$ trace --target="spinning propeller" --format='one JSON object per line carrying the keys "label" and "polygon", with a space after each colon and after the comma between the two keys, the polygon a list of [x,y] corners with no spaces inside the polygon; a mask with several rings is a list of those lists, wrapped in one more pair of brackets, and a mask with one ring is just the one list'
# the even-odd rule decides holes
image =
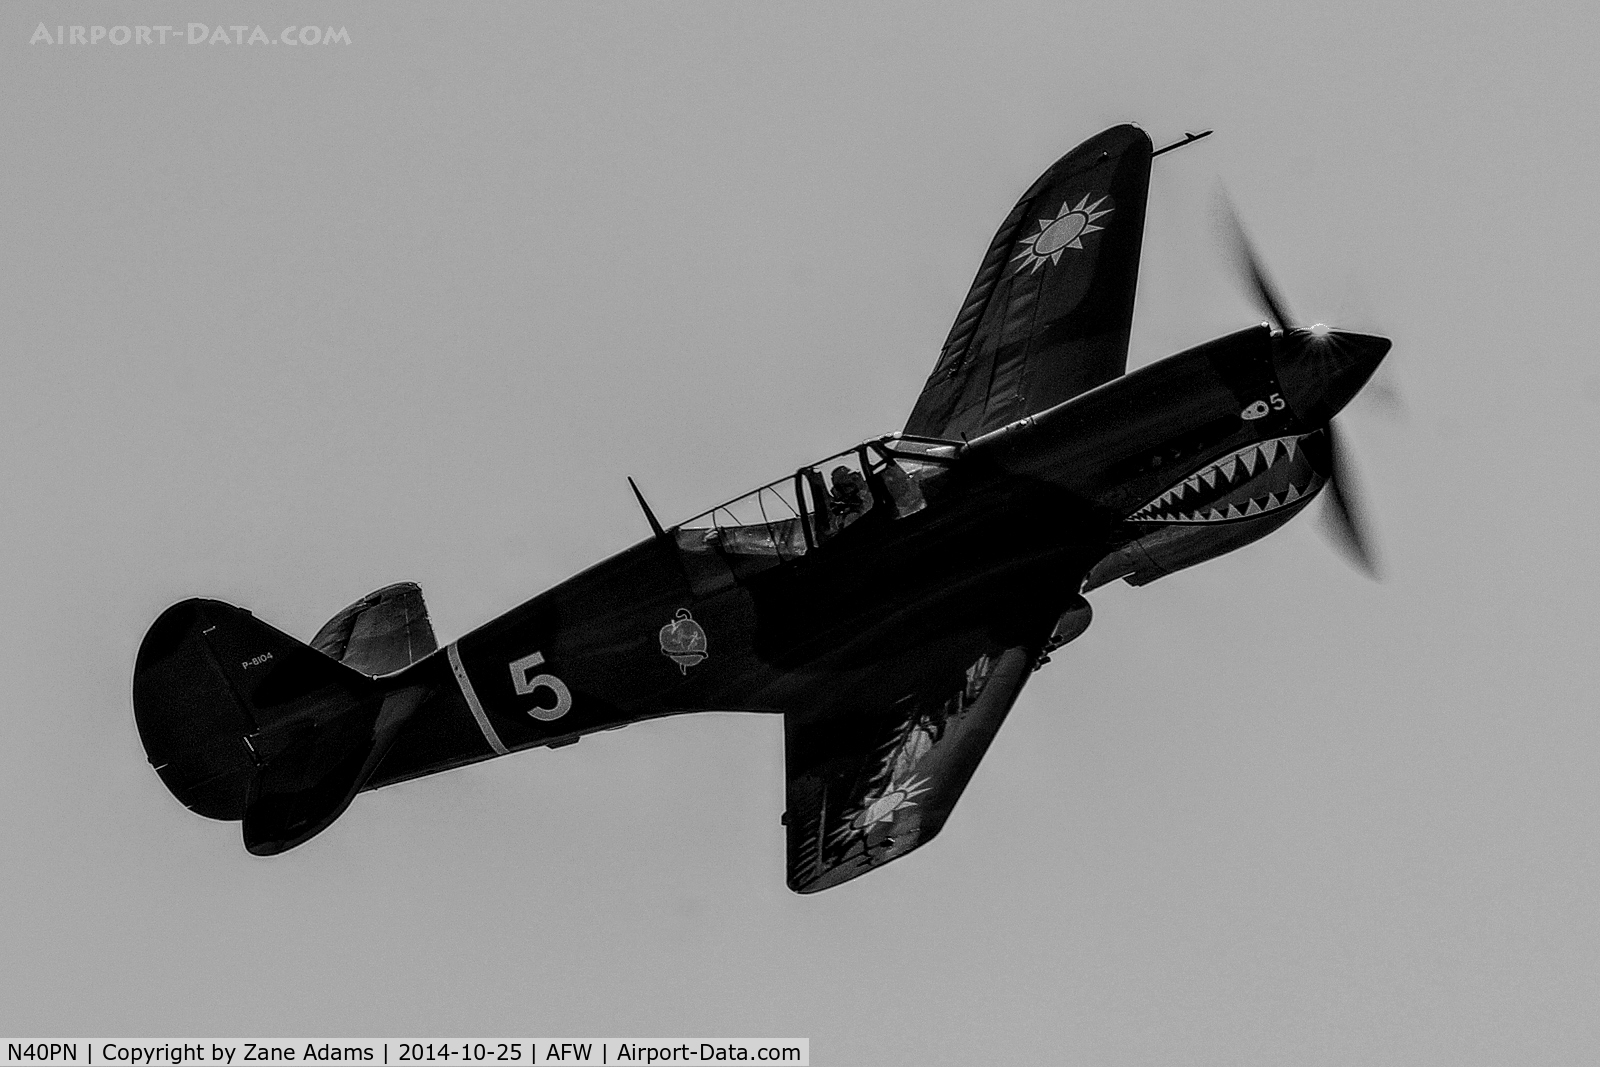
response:
{"label": "spinning propeller", "polygon": [[1275,340],[1275,354],[1281,345],[1287,352],[1273,357],[1292,409],[1304,419],[1323,420],[1328,452],[1327,500],[1325,515],[1332,540],[1356,567],[1375,580],[1378,576],[1373,540],[1355,487],[1342,435],[1336,430],[1333,414],[1362,387],[1390,346],[1387,339],[1339,332],[1319,323],[1307,329],[1296,326],[1284,301],[1266,271],[1225,192],[1220,197],[1220,214],[1224,235],[1242,281],[1282,337]]}

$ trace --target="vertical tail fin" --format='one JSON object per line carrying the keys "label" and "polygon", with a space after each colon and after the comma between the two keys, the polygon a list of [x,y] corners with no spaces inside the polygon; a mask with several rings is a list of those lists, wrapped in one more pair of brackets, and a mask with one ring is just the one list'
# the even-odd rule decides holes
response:
{"label": "vertical tail fin", "polygon": [[261,622],[245,610],[218,601],[197,599],[178,603],[161,615],[145,637],[136,662],[133,692],[135,718],[150,761],[175,797],[194,811],[211,818],[242,821],[246,847],[256,855],[279,852],[308,840],[341,814],[371,774],[423,694],[420,690],[390,688]]}

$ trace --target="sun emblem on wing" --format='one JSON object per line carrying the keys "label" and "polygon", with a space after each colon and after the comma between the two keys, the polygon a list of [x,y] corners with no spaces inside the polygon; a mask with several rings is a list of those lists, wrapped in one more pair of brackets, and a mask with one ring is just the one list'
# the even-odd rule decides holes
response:
{"label": "sun emblem on wing", "polygon": [[867,836],[878,823],[893,823],[900,811],[917,806],[914,798],[928,790],[928,778],[917,779],[908,776],[905,780],[889,782],[878,794],[865,796],[860,807],[834,834],[835,842],[842,842],[858,836]]}
{"label": "sun emblem on wing", "polygon": [[1021,249],[1013,259],[1020,262],[1017,269],[1019,273],[1024,270],[1036,271],[1047,259],[1052,266],[1057,265],[1065,249],[1083,249],[1081,238],[1086,234],[1103,230],[1095,221],[1111,213],[1114,207],[1104,206],[1110,199],[1104,195],[1090,204],[1090,199],[1094,194],[1088,193],[1073,207],[1068,200],[1063,202],[1055,218],[1038,219],[1039,232],[1022,239]]}

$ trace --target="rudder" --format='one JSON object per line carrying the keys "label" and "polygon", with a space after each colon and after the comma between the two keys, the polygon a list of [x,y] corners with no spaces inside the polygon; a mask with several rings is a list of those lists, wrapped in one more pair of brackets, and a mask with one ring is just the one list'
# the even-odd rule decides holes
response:
{"label": "rudder", "polygon": [[250,612],[218,601],[195,599],[172,606],[157,619],[142,643],[135,666],[133,699],[136,722],[150,762],[174,796],[196,813],[215,819],[243,820],[246,847],[255,854],[273,854],[303,842],[334,821],[369,776],[421,694],[389,689],[253,617]]}

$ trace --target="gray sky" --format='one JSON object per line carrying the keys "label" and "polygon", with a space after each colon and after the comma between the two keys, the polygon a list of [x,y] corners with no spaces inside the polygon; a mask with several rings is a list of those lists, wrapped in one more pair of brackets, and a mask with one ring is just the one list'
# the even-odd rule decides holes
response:
{"label": "gray sky", "polygon": [[[0,791],[5,918],[0,938],[0,1019],[11,1034],[809,1036],[818,1065],[1037,1062],[1120,1064],[1571,1063],[1600,1054],[1600,831],[1592,530],[1600,378],[1589,328],[1600,263],[1597,19],[1590,4],[1072,5],[367,5],[132,1],[9,4],[0,17],[0,331],[5,340]],[[128,695],[137,642],[161,608],[191,594],[224,598],[305,639],[344,604],[389,581],[418,580],[446,641],[647,533],[623,479],[635,475],[664,519],[677,519],[904,420],[999,220],[1042,168],[1102,126],[1132,119],[1159,143],[1211,126],[1212,139],[1156,161],[1132,346],[1139,364],[1259,319],[1228,277],[1208,211],[1225,181],[1296,314],[1394,337],[1385,379],[1404,393],[1403,413],[1358,401],[1345,420],[1391,577],[1375,586],[1343,565],[1309,518],[1242,552],[1148,587],[1097,592],[1095,626],[1032,681],[940,839],[901,862],[814,898],[783,886],[782,727],[775,717],[705,716],[654,723],[365,795],[328,833],[275,860],[247,856],[235,827],[186,814],[144,763]],[[349,46],[29,46],[36,24],[260,24],[268,35],[307,21],[348,28]]]}

